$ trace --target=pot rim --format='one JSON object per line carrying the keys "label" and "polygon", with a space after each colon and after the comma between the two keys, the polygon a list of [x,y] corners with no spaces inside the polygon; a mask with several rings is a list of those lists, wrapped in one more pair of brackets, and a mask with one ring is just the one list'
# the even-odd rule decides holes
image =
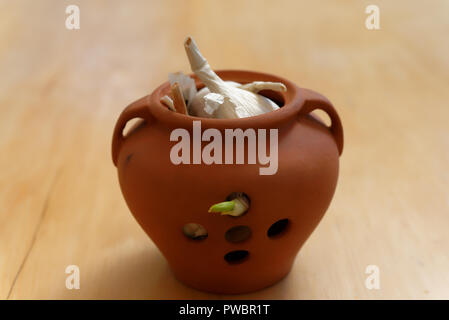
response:
{"label": "pot rim", "polygon": [[[215,128],[219,129],[232,128],[276,128],[293,119],[297,116],[304,104],[304,99],[300,93],[301,89],[292,82],[284,78],[274,75],[260,72],[241,70],[225,70],[214,70],[224,81],[235,81],[241,83],[246,83],[254,81],[265,81],[282,82],[287,88],[287,92],[276,92],[276,94],[281,96],[283,100],[283,106],[276,110],[259,115],[245,118],[229,119],[225,119],[207,118],[181,114],[171,111],[159,101],[163,96],[170,94],[170,83],[167,81],[154,90],[153,93],[146,97],[147,106],[152,116],[157,120],[171,127],[191,128],[193,121],[201,121],[201,126],[207,128]],[[198,88],[204,87],[204,84],[193,74],[188,75],[194,79]]]}

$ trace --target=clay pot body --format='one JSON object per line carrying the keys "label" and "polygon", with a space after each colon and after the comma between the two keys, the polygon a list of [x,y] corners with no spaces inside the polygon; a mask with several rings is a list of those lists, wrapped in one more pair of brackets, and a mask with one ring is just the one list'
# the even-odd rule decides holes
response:
{"label": "clay pot body", "polygon": [[[169,83],[163,84],[152,93],[128,106],[122,113],[116,125],[112,144],[113,161],[117,168],[121,189],[130,210],[138,222],[164,255],[177,278],[189,286],[205,291],[224,294],[233,294],[254,291],[275,283],[288,274],[299,250],[318,224],[331,202],[338,178],[339,159],[343,146],[343,133],[339,117],[328,100],[319,94],[309,90],[299,88],[290,81],[269,74],[241,71],[216,71],[222,79],[245,83],[255,81],[282,81],[287,87],[287,92],[276,95],[272,92],[263,93],[284,105],[278,110],[255,117],[239,119],[206,119],[183,115],[170,111],[158,101],[162,96],[169,93]],[[201,129],[216,128],[222,133],[225,129],[278,128],[278,169],[275,175],[259,175],[259,164],[173,164],[170,160],[170,150],[177,142],[170,141],[170,133],[177,128],[185,128],[192,134],[192,124],[193,120],[201,120]],[[213,204],[223,201],[232,192],[244,192],[250,197],[251,205],[247,213],[239,217],[222,216],[216,213],[208,213],[208,208]],[[226,232],[234,226],[248,226],[252,232],[248,240],[236,243],[230,242],[225,238]],[[208,230],[207,238],[200,240],[189,239],[181,231],[186,223],[198,223]],[[124,138],[122,132],[126,122],[135,117],[143,118],[145,122]],[[247,250],[248,256],[238,263],[230,263],[223,257],[233,250]],[[274,222],[288,218],[286,229],[271,238],[266,234]],[[309,114],[316,109],[323,109],[333,121],[329,128]]]}

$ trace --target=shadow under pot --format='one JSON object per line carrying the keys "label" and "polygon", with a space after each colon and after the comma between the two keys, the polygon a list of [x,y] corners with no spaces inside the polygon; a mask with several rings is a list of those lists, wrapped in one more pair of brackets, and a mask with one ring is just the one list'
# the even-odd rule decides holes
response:
{"label": "shadow under pot", "polygon": [[[331,201],[337,184],[339,160],[343,147],[343,131],[339,117],[330,102],[323,96],[311,90],[300,88],[288,80],[269,74],[244,71],[216,71],[222,79],[245,83],[256,81],[283,82],[288,90],[281,93],[261,92],[283,106],[278,110],[250,118],[236,119],[211,119],[199,118],[172,112],[160,103],[160,98],[170,92],[170,83],[164,83],[151,94],[138,100],[130,105],[121,113],[114,130],[112,145],[112,157],[117,169],[121,190],[128,206],[137,221],[163,254],[177,279],[194,288],[209,292],[224,294],[238,294],[258,290],[276,283],[288,274],[299,250],[321,220]],[[179,142],[169,139],[175,130],[182,129],[190,135],[190,144],[193,145],[194,126],[200,121],[201,133],[208,129],[215,129],[224,136],[226,129],[254,129],[277,130],[277,156],[276,171],[272,174],[261,175],[261,168],[267,167],[267,163],[257,160],[255,164],[207,164],[201,159],[195,163],[173,163],[170,157],[172,149]],[[207,211],[211,205],[225,201],[232,192],[244,192],[250,199],[249,209],[241,216],[224,215]],[[318,118],[310,114],[315,110],[323,110],[329,117],[332,123],[328,127]],[[138,117],[142,121],[124,137],[123,130],[127,122]],[[199,146],[202,151],[208,142],[203,140]],[[245,226],[240,230],[228,231],[237,226]],[[267,143],[267,152],[276,151]],[[226,151],[223,144],[221,152],[224,157]],[[201,82],[193,76],[199,87]]]}

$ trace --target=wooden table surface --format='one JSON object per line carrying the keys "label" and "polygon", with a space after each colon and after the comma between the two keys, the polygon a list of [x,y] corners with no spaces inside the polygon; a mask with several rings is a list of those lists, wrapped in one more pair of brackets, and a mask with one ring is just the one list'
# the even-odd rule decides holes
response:
{"label": "wooden table surface", "polygon": [[[175,299],[224,298],[191,289],[176,281],[160,253],[134,220],[124,202],[110,154],[112,129],[121,110],[130,102],[149,93],[173,71],[190,72],[182,44],[186,35],[192,35],[213,67],[257,70],[280,75],[326,95],[336,106],[345,128],[345,144],[336,194],[326,215],[298,255],[291,273],[281,282],[262,291],[229,298],[304,299],[384,299],[449,298],[449,87],[449,1],[293,1],[289,2],[213,1],[73,1],[80,9],[80,30],[67,30],[65,9],[72,1],[5,1],[0,2],[0,236],[0,299],[61,299],[98,298]],[[380,30],[366,30],[365,6],[376,3],[380,9]],[[67,265],[77,265],[80,269],[80,290],[68,290],[65,285]],[[381,288],[369,290],[365,285],[367,265],[379,266]]]}

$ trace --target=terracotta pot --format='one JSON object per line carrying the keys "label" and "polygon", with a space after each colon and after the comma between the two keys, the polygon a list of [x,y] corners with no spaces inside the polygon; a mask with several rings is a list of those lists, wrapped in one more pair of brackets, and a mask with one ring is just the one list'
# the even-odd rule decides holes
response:
{"label": "terracotta pot", "polygon": [[[343,148],[343,131],[339,117],[329,101],[321,95],[310,90],[300,88],[288,80],[268,74],[243,71],[216,71],[222,79],[245,83],[253,81],[281,81],[287,86],[287,92],[280,94],[269,92],[262,93],[283,105],[279,110],[254,117],[239,119],[207,119],[188,116],[172,112],[159,102],[162,96],[169,93],[169,83],[164,83],[151,94],[138,100],[127,107],[120,116],[115,127],[112,144],[112,157],[117,169],[122,192],[129,208],[138,222],[164,255],[177,278],[191,287],[210,292],[226,294],[235,294],[253,291],[272,285],[287,275],[299,250],[321,220],[332,199],[338,178],[339,158]],[[259,175],[260,165],[248,164],[186,164],[174,165],[170,160],[170,148],[178,142],[170,142],[170,133],[177,128],[184,128],[191,132],[193,120],[201,120],[202,129],[215,128],[219,130],[239,128],[279,128],[278,172],[273,175]],[[212,204],[224,201],[231,192],[245,192],[252,202],[249,211],[240,217],[222,216],[216,213],[208,213],[208,209]],[[186,223],[197,223],[206,228],[209,236],[199,240],[187,238],[182,231]],[[141,118],[145,121],[125,137],[121,134],[125,125],[132,118]],[[332,123],[329,128],[309,113],[316,109],[324,110],[330,117]],[[228,235],[237,229],[226,232],[235,226],[248,226],[239,229],[244,231],[240,242],[230,242]]]}

